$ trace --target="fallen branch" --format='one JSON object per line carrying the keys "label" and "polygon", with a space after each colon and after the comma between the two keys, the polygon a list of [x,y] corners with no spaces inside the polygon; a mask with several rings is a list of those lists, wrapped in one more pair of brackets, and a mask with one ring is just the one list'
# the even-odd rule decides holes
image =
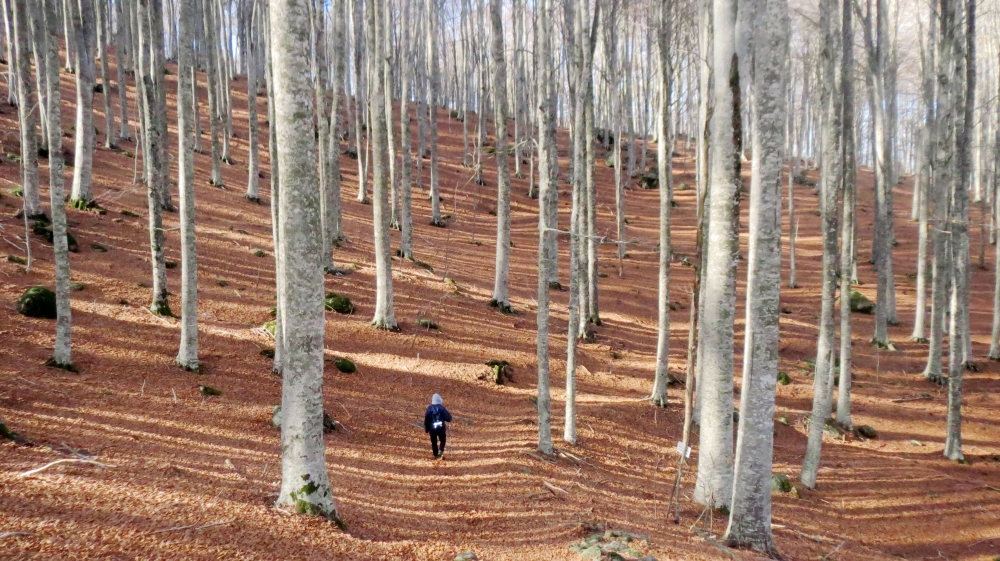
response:
{"label": "fallen branch", "polygon": [[17,478],[24,478],[38,473],[58,464],[65,463],[84,463],[93,464],[101,468],[114,467],[116,466],[103,464],[94,460],[79,458],[69,458],[67,459],[63,459],[57,460],[38,468],[24,472],[18,475]]}
{"label": "fallen branch", "polygon": [[237,520],[235,518],[227,520],[221,521],[208,524],[200,525],[195,524],[180,526],[159,530],[153,532],[154,534],[175,531],[179,531],[189,529],[193,529],[196,531],[211,527],[226,525],[233,523]]}
{"label": "fallen branch", "polygon": [[11,531],[9,532],[0,533],[0,540],[7,539],[5,538],[12,537],[22,535],[26,536],[35,534],[33,532],[27,532]]}
{"label": "fallen branch", "polygon": [[999,492],[1000,492],[1000,488],[988,485],[984,485],[985,488]]}
{"label": "fallen branch", "polygon": [[542,481],[543,486],[545,486],[548,490],[554,494],[558,492],[568,495],[569,492],[561,488],[549,483],[545,481]]}

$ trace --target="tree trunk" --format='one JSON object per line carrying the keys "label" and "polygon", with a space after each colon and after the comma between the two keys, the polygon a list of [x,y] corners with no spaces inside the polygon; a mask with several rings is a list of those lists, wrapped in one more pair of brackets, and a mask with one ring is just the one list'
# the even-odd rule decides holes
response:
{"label": "tree trunk", "polygon": [[376,266],[376,305],[372,325],[379,329],[397,331],[398,327],[394,313],[392,283],[390,228],[389,222],[390,212],[388,197],[388,159],[385,78],[386,54],[387,38],[383,36],[386,28],[382,25],[384,4],[377,0],[367,4],[366,10],[368,27],[366,49],[370,63],[368,83],[371,87],[369,133],[372,143],[374,245]]}
{"label": "tree trunk", "polygon": [[538,370],[537,403],[539,436],[538,449],[545,454],[553,454],[551,430],[551,405],[549,381],[549,314],[550,298],[549,272],[556,267],[555,260],[557,256],[551,251],[556,235],[549,207],[558,204],[557,177],[552,165],[555,146],[555,105],[551,82],[554,78],[551,41],[552,33],[552,0],[539,0],[536,19],[537,49],[534,56],[536,65],[539,135],[539,242],[537,334],[537,352]]}
{"label": "tree trunk", "polygon": [[38,100],[35,89],[35,83],[31,76],[30,17],[27,3],[36,0],[11,0],[13,20],[17,82],[20,143],[21,150],[22,192],[25,215],[29,218],[44,217],[44,211],[41,205],[39,190],[38,150],[38,139],[36,129],[38,122]]}
{"label": "tree trunk", "polygon": [[[843,173],[842,187],[843,191],[843,237],[840,250],[840,339],[839,360],[840,368],[836,420],[845,428],[853,427],[851,416],[852,338],[850,298],[845,296],[851,294],[851,279],[856,228],[855,217],[857,174],[855,156],[854,101],[853,80],[841,78],[839,93],[842,99]],[[853,77],[854,65],[853,53],[854,41],[851,0],[843,0],[842,11],[842,53],[841,76]]]}
{"label": "tree trunk", "polygon": [[976,52],[975,41],[976,19],[976,1],[967,0],[965,6],[965,30],[960,28],[956,18],[954,41],[955,65],[955,99],[958,110],[955,116],[957,133],[956,138],[957,176],[952,197],[952,208],[950,225],[953,272],[950,331],[949,336],[950,357],[948,387],[947,433],[943,455],[951,460],[964,461],[961,433],[962,415],[961,411],[963,377],[970,358],[967,353],[969,332],[970,266],[968,225],[969,217],[969,191],[971,175],[971,147],[970,137],[973,130],[976,87]]}
{"label": "tree trunk", "polygon": [[93,104],[93,94],[95,75],[93,29],[94,31],[94,13],[93,0],[80,0],[76,9],[73,10],[73,22],[74,26],[77,99],[73,183],[70,203],[79,208],[86,208],[93,201],[92,186],[92,172],[94,145]]}
{"label": "tree trunk", "polygon": [[248,48],[247,81],[248,111],[248,182],[245,197],[250,201],[260,204],[259,183],[260,164],[259,145],[259,131],[257,98],[258,84],[258,26],[257,22],[259,17],[256,0],[251,0],[252,10],[250,21],[245,23],[249,27]]}
{"label": "tree trunk", "polygon": [[498,173],[497,188],[497,227],[494,288],[490,305],[506,313],[512,313],[508,288],[508,280],[510,265],[510,176],[508,161],[507,136],[507,78],[502,21],[502,0],[490,0],[490,14],[492,34],[492,46],[493,70],[492,91],[494,103],[495,137],[495,153]]}
{"label": "tree trunk", "polygon": [[754,3],[752,42],[754,53],[751,72],[754,94],[751,107],[753,164],[750,192],[750,215],[745,337],[739,427],[735,458],[733,491],[728,528],[724,538],[728,546],[750,548],[773,556],[777,554],[771,531],[771,483],[774,428],[773,423],[779,353],[779,305],[781,286],[781,218],[782,172],[785,142],[786,101],[784,77],[788,67],[789,18],[787,0],[761,0]]}
{"label": "tree trunk", "polygon": [[196,12],[193,0],[180,0],[180,16],[178,20],[178,51],[177,74],[178,81],[177,110],[178,151],[177,155],[178,177],[178,188],[180,203],[181,285],[182,290],[180,347],[176,359],[177,365],[188,371],[200,371],[198,352],[197,271],[197,260],[195,230],[195,211],[193,129],[191,121],[194,115],[190,68],[194,68],[193,43],[193,29]]}
{"label": "tree trunk", "polygon": [[440,85],[437,46],[437,22],[440,15],[438,0],[427,0],[427,19],[428,23],[426,36],[427,50],[428,101],[427,108],[429,124],[430,175],[431,225],[439,227],[446,226],[441,217],[438,163],[438,128],[436,107],[438,103]]}
{"label": "tree trunk", "polygon": [[[148,162],[146,175],[151,259],[153,281],[150,311],[158,315],[172,315],[169,307],[164,254],[165,238],[162,217],[163,201],[161,193],[165,190],[165,170],[169,170],[169,164],[163,160],[166,122],[164,94],[162,87],[163,74],[162,57],[155,54],[162,51],[162,36],[159,32],[162,23],[156,0],[139,0],[137,9],[139,53],[137,60],[137,79],[143,82],[144,131],[146,151],[144,157]],[[158,102],[157,97],[164,102],[163,106]]]}
{"label": "tree trunk", "polygon": [[813,389],[814,393],[808,440],[800,480],[807,488],[815,488],[826,419],[830,417],[833,401],[833,360],[835,328],[834,319],[834,301],[837,288],[838,226],[838,189],[843,180],[841,139],[842,135],[841,102],[838,85],[836,57],[841,53],[841,7],[836,0],[824,0],[820,10],[821,15],[820,24],[824,42],[822,52],[822,106],[824,110],[821,191],[821,208],[823,232],[823,273],[821,310]]}
{"label": "tree trunk", "polygon": [[670,186],[672,182],[672,132],[670,128],[670,109],[672,102],[672,66],[670,61],[672,37],[671,8],[664,1],[659,8],[659,27],[657,31],[660,102],[659,114],[656,120],[658,183],[660,206],[659,210],[658,295],[658,319],[656,365],[651,400],[660,407],[666,407],[669,370],[670,314],[670,264],[672,260]]}
{"label": "tree trunk", "polygon": [[109,149],[117,146],[113,111],[112,106],[111,89],[109,81],[108,43],[107,31],[109,27],[105,22],[108,17],[107,0],[95,0],[95,6],[98,55],[101,61],[101,73],[102,95],[104,106],[106,132],[105,147]]}
{"label": "tree trunk", "polygon": [[282,392],[282,480],[277,505],[293,507],[297,513],[324,516],[342,525],[334,503],[325,458],[322,421],[325,318],[323,301],[324,287],[320,252],[322,245],[320,207],[313,122],[314,100],[309,69],[310,54],[308,0],[270,0],[271,23],[270,27],[276,121],[279,182],[283,190],[279,205],[279,244],[275,249],[282,262],[279,274],[284,289],[279,292],[279,306],[285,315],[282,328],[285,345],[285,363]]}
{"label": "tree trunk", "polygon": [[[410,28],[407,24],[400,27],[402,34],[400,64],[401,87],[400,108],[401,164],[400,179],[401,201],[400,217],[401,243],[397,254],[402,258],[413,260],[412,181],[412,137],[410,127],[410,118],[409,99],[411,94],[412,66],[410,62],[411,52],[402,51],[410,48]],[[409,21],[411,2],[405,2],[405,20]]]}
{"label": "tree trunk", "polygon": [[711,200],[709,208],[708,245],[705,265],[704,302],[699,345],[704,348],[698,392],[703,394],[700,424],[697,480],[693,497],[696,502],[714,508],[729,505],[733,491],[733,347],[736,294],[736,273],[739,249],[737,223],[739,215],[741,116],[739,62],[735,49],[736,35],[734,0],[713,0],[713,72],[716,78],[713,89],[715,107],[712,122]]}
{"label": "tree trunk", "polygon": [[[55,0],[46,0],[39,12],[44,14],[45,36],[44,70],[47,74],[45,98],[48,119],[50,200],[55,268],[56,303],[57,313],[56,335],[52,360],[55,366],[68,369],[72,364],[71,355],[71,331],[72,315],[70,301],[70,263],[68,251],[67,226],[64,192],[64,163],[62,150],[61,97],[59,82],[58,7]],[[41,63],[36,71],[43,72]]]}

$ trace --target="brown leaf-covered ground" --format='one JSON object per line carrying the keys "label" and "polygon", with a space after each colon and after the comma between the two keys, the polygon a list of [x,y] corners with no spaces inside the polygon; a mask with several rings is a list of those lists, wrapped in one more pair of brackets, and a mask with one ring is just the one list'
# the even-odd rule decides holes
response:
{"label": "brown leaf-covered ground", "polygon": [[[693,465],[684,470],[679,526],[668,517],[667,501],[676,472],[682,413],[676,387],[666,411],[642,401],[651,386],[655,348],[657,191],[631,189],[627,195],[629,257],[618,263],[612,244],[601,247],[601,326],[596,341],[579,347],[579,444],[558,446],[579,458],[544,462],[529,454],[538,436],[534,410],[537,214],[525,180],[514,180],[511,289],[517,314],[507,317],[488,307],[493,280],[495,180],[492,155],[485,160],[487,186],[477,186],[462,162],[462,124],[440,111],[441,185],[448,228],[431,228],[425,190],[415,188],[415,252],[433,271],[393,259],[395,300],[401,333],[380,332],[368,326],[374,303],[371,207],[355,202],[357,162],[342,157],[347,244],[335,251],[337,265],[357,267],[349,277],[326,277],[327,289],[350,296],[358,308],[352,317],[328,313],[325,400],[329,412],[345,427],[326,437],[329,471],[346,533],[324,520],[288,515],[272,507],[280,481],[280,446],[270,415],[280,398],[280,382],[260,352],[273,344],[257,327],[269,320],[274,294],[266,144],[262,144],[264,206],[245,201],[247,142],[246,81],[234,81],[234,165],[222,165],[227,190],[208,185],[209,156],[197,155],[197,225],[202,376],[175,368],[178,321],[148,313],[150,274],[145,187],[132,181],[136,161],[124,152],[96,149],[94,191],[106,214],[69,210],[70,228],[81,248],[72,258],[73,281],[87,285],[73,294],[73,356],[79,375],[44,367],[54,339],[54,321],[23,318],[13,306],[27,286],[54,284],[51,247],[32,235],[33,270],[4,259],[0,270],[0,418],[35,445],[0,444],[0,557],[7,559],[130,558],[449,559],[467,549],[487,560],[576,559],[567,548],[594,523],[649,536],[640,549],[663,559],[726,559],[731,557],[689,529],[704,511],[690,501]],[[980,371],[966,374],[963,437],[970,466],[943,459],[945,392],[921,379],[927,346],[911,342],[917,228],[908,219],[912,178],[895,189],[898,246],[894,251],[900,325],[889,329],[897,353],[871,347],[872,316],[854,316],[854,420],[878,428],[875,441],[826,439],[817,490],[774,496],[776,545],[788,559],[991,559],[1000,554],[1000,378],[996,364],[986,361],[992,306],[992,247],[985,270],[973,269],[972,346]],[[799,287],[782,293],[781,367],[794,381],[779,389],[775,447],[775,471],[796,477],[805,446],[803,420],[811,406],[810,368],[817,330],[820,248],[817,199],[811,187],[797,187]],[[674,209],[672,370],[682,378],[693,272],[679,258],[693,253],[694,199],[691,156],[675,157],[678,208]],[[10,193],[19,178],[16,109],[0,106],[2,254],[23,256],[24,223],[13,216],[22,203]],[[454,415],[446,462],[434,462],[419,421],[433,392],[441,393]],[[567,293],[555,293],[552,367],[554,435],[561,435]],[[874,274],[868,260],[872,227],[872,175],[862,169],[859,210],[860,290],[874,300]],[[613,172],[598,155],[599,229],[613,238]],[[515,381],[500,388],[480,379],[492,358],[510,361]],[[63,129],[71,133],[75,95],[73,76],[63,73]],[[67,462],[25,479],[17,474],[72,455],[71,449],[109,467]],[[168,260],[179,261],[177,214],[166,214]],[[331,363],[339,355],[356,361],[358,373],[341,375]],[[569,218],[569,184],[560,181],[561,229]],[[737,323],[737,363],[742,349],[742,298]],[[567,279],[566,239],[561,240],[561,279]],[[167,271],[171,290],[179,293],[179,269]],[[202,397],[200,383],[222,390],[218,397]],[[440,324],[439,332],[415,324],[423,316]],[[47,161],[42,161],[43,200],[47,206]],[[98,145],[103,147],[104,119],[97,112]],[[262,138],[266,139],[264,97],[260,97]],[[567,164],[564,131],[560,132],[564,177]],[[717,514],[711,529],[721,534],[725,523]],[[169,97],[171,128],[175,122],[173,90]],[[135,143],[123,140],[121,148],[137,154]],[[545,481],[569,493],[549,493]],[[931,399],[895,402],[928,393]],[[209,148],[207,121],[201,146]]]}

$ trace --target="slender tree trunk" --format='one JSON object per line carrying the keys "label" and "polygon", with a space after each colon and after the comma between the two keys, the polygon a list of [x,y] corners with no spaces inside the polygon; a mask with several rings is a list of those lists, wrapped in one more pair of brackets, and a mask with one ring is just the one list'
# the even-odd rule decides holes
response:
{"label": "slender tree trunk", "polygon": [[672,38],[672,14],[668,3],[662,2],[659,11],[659,27],[657,33],[660,100],[659,114],[656,120],[657,158],[659,197],[658,308],[658,319],[656,365],[651,400],[660,407],[666,406],[669,371],[670,314],[670,264],[672,259],[670,186],[672,182],[672,132],[670,126],[670,110],[672,103],[672,66],[670,61]]}
{"label": "slender tree trunk", "polygon": [[44,211],[40,203],[38,160],[38,138],[36,130],[38,122],[38,99],[35,89],[35,83],[31,76],[30,18],[28,4],[31,0],[11,0],[13,20],[17,85],[22,178],[22,192],[25,215],[29,218],[44,217]]}
{"label": "slender tree trunk", "polygon": [[837,0],[824,0],[820,10],[821,16],[820,25],[824,43],[822,51],[822,105],[824,109],[821,191],[821,207],[823,234],[823,273],[821,310],[813,389],[814,393],[808,440],[800,480],[807,488],[815,488],[826,419],[830,418],[833,402],[833,358],[835,333],[834,314],[834,301],[837,288],[838,226],[838,189],[843,180],[841,139],[842,135],[841,102],[838,85],[836,57],[841,53],[841,7]]}
{"label": "slender tree trunk", "polygon": [[108,43],[107,31],[109,27],[106,23],[108,16],[106,0],[95,0],[95,6],[98,54],[101,61],[101,73],[102,95],[104,105],[106,134],[105,147],[109,149],[117,146],[113,112],[112,107],[111,89],[109,81]]}
{"label": "slender tree trunk", "polygon": [[971,147],[970,137],[973,130],[976,96],[976,49],[975,42],[976,20],[976,1],[967,0],[965,4],[965,30],[961,29],[956,22],[955,43],[955,97],[959,110],[956,115],[956,126],[957,178],[954,184],[953,205],[949,228],[952,238],[953,281],[952,286],[951,321],[949,338],[950,358],[948,385],[947,433],[943,455],[952,460],[963,461],[961,429],[962,419],[962,388],[964,373],[970,359],[967,350],[969,333],[970,263],[968,226],[969,216],[969,191],[971,176]]}
{"label": "slender tree trunk", "polygon": [[[178,176],[178,188],[180,203],[181,283],[182,294],[180,347],[175,362],[184,370],[200,371],[198,351],[197,272],[197,260],[195,230],[195,211],[193,129],[191,121],[194,115],[190,68],[194,67],[192,26],[196,15],[194,0],[180,0],[180,16],[178,20],[178,52],[177,75],[178,79],[177,110],[178,150],[177,154]],[[251,104],[255,96],[250,97]]]}
{"label": "slender tree trunk", "polygon": [[215,0],[201,0],[203,5],[202,15],[203,21],[204,38],[206,45],[206,75],[208,106],[208,116],[210,128],[211,144],[211,169],[210,184],[219,187],[223,187],[221,172],[222,149],[220,143],[220,100],[218,76],[219,72],[218,63],[217,28],[214,21],[214,12],[213,5]]}
{"label": "slender tree trunk", "polygon": [[398,327],[394,313],[392,283],[390,231],[389,219],[391,211],[389,205],[387,126],[385,104],[387,96],[385,77],[387,38],[383,36],[386,28],[382,24],[384,4],[376,0],[369,3],[366,9],[368,28],[366,50],[369,58],[371,71],[368,82],[372,88],[369,103],[371,114],[369,125],[369,134],[372,141],[373,197],[373,214],[376,273],[376,307],[372,325],[379,329],[397,331]]}
{"label": "slender tree trunk", "polygon": [[333,68],[330,137],[328,145],[329,176],[327,186],[325,212],[327,245],[331,248],[331,256],[324,255],[324,263],[333,268],[332,250],[338,243],[345,240],[342,224],[340,141],[341,117],[341,105],[346,103],[344,92],[346,55],[344,47],[344,12],[342,0],[337,0],[331,11],[333,35],[332,39],[333,49]]}
{"label": "slender tree trunk", "polygon": [[508,161],[507,136],[507,72],[504,51],[504,42],[502,22],[502,0],[490,0],[490,15],[492,34],[492,48],[493,70],[492,91],[494,103],[495,137],[495,153],[498,173],[497,190],[497,227],[494,288],[490,305],[506,313],[512,313],[508,288],[508,280],[510,265],[510,176]]}
{"label": "slender tree trunk", "polygon": [[852,332],[850,302],[851,278],[856,227],[855,218],[857,172],[855,159],[854,98],[853,83],[854,61],[853,57],[854,41],[851,0],[843,0],[842,11],[842,62],[839,94],[842,100],[843,170],[843,200],[842,205],[843,233],[840,251],[840,338],[839,361],[840,368],[836,419],[844,428],[852,428],[851,408],[852,348]]}
{"label": "slender tree trunk", "polygon": [[278,252],[281,236],[279,205],[281,193],[279,175],[280,169],[278,151],[274,61],[272,57],[270,2],[267,3],[266,21],[267,31],[264,35],[265,47],[265,71],[268,100],[268,130],[271,199],[272,239],[275,250],[276,272],[275,343],[275,354],[271,373],[281,376],[284,371],[285,360],[283,299],[284,287],[284,256]]}
{"label": "slender tree trunk", "polygon": [[777,554],[771,531],[771,494],[774,408],[779,351],[779,305],[781,286],[781,202],[782,172],[785,142],[786,101],[784,76],[787,71],[789,26],[787,0],[762,0],[754,3],[752,41],[754,52],[751,73],[754,93],[751,107],[753,163],[750,192],[750,211],[745,343],[741,391],[739,428],[735,456],[734,483],[729,522],[725,537],[727,545],[750,548],[773,556]]}
{"label": "slender tree trunk", "polygon": [[537,402],[539,437],[538,450],[545,454],[553,454],[551,430],[551,405],[549,381],[549,343],[550,269],[554,269],[556,256],[551,251],[556,234],[548,207],[557,205],[557,171],[551,166],[554,159],[551,154],[555,149],[555,105],[551,82],[554,77],[551,40],[552,34],[552,0],[539,0],[536,17],[537,49],[534,56],[536,65],[539,135],[539,241],[537,339],[538,378],[537,393]]}
{"label": "slender tree trunk", "polygon": [[699,439],[698,472],[693,498],[696,502],[711,507],[729,506],[733,490],[733,347],[736,294],[736,273],[739,249],[737,223],[739,217],[741,113],[739,63],[736,52],[735,0],[713,0],[713,67],[715,76],[727,78],[715,80],[713,91],[715,107],[712,122],[712,147],[710,216],[705,268],[704,302],[699,345],[704,347],[699,392],[703,394]]}
{"label": "slender tree trunk", "polygon": [[257,74],[258,70],[258,33],[257,28],[258,12],[256,0],[249,0],[252,5],[250,21],[245,23],[249,27],[248,48],[247,80],[248,112],[248,181],[245,197],[250,201],[260,204],[259,183],[260,164],[259,145],[259,131],[257,98],[258,84]]}
{"label": "slender tree trunk", "polygon": [[73,183],[70,203],[79,208],[85,208],[93,201],[92,186],[92,172],[94,145],[93,102],[94,77],[95,71],[93,48],[94,12],[92,0],[80,0],[77,8],[73,10],[73,26],[74,24],[77,98]]}
{"label": "slender tree trunk", "polygon": [[937,95],[935,124],[932,129],[936,138],[932,196],[933,206],[933,236],[934,252],[933,259],[930,340],[927,365],[924,371],[925,379],[942,384],[942,358],[945,312],[949,294],[949,282],[951,275],[951,251],[950,234],[946,231],[951,224],[951,206],[949,193],[955,177],[955,126],[956,114],[961,110],[956,106],[954,96],[955,56],[955,5],[958,0],[940,0],[938,13],[940,18],[937,69]]}
{"label": "slender tree trunk", "polygon": [[429,124],[430,175],[431,225],[439,227],[446,226],[441,217],[438,163],[438,138],[437,107],[439,95],[440,84],[437,48],[437,26],[439,15],[439,5],[438,0],[427,0],[427,19],[428,23],[426,37],[427,51],[428,101],[427,107]]}
{"label": "slender tree trunk", "polygon": [[[162,52],[162,36],[159,32],[162,21],[156,8],[156,0],[139,0],[137,15],[139,34],[140,55],[137,59],[137,79],[143,82],[142,92],[145,98],[143,103],[146,146],[145,158],[148,162],[146,177],[148,201],[150,244],[153,284],[150,310],[157,315],[172,315],[169,307],[164,254],[165,238],[162,218],[165,169],[169,169],[167,162],[163,161],[164,151],[161,146],[168,140],[164,136],[166,121],[165,104],[161,106],[156,97],[165,95],[162,89],[163,70],[162,58],[155,53]],[[159,113],[162,106],[163,112]]]}
{"label": "slender tree trunk", "polygon": [[[400,214],[401,242],[397,254],[403,258],[413,260],[412,181],[412,139],[410,127],[410,119],[409,98],[411,94],[412,66],[410,62],[410,53],[402,50],[410,48],[410,27],[404,24],[401,28],[402,34],[400,64],[401,87],[400,108],[401,164],[400,178],[401,204]],[[406,20],[413,15],[410,12],[411,2],[405,2],[404,12]]]}
{"label": "slender tree trunk", "polygon": [[44,13],[45,29],[45,53],[38,58],[44,58],[44,66],[38,65],[37,72],[47,72],[45,99],[48,117],[50,201],[53,235],[57,316],[56,333],[52,363],[62,369],[72,366],[71,347],[71,333],[72,315],[70,301],[70,272],[64,190],[64,163],[62,150],[61,95],[59,84],[59,73],[60,67],[58,37],[58,11],[57,0],[44,0],[44,5],[37,13]]}

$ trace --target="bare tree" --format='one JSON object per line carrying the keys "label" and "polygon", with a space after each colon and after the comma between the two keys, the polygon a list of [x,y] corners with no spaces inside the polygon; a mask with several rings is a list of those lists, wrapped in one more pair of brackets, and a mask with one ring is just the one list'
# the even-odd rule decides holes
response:
{"label": "bare tree", "polygon": [[194,113],[190,67],[194,67],[193,44],[193,29],[196,13],[194,0],[180,0],[180,16],[178,22],[178,103],[177,107],[178,153],[178,189],[180,201],[181,284],[182,289],[180,346],[175,362],[182,368],[192,371],[200,371],[198,348],[197,261],[195,229],[194,157],[192,120]]}
{"label": "bare tree", "polygon": [[753,29],[750,33],[753,53],[750,65],[753,164],[750,191],[750,211],[745,340],[741,391],[739,429],[735,454],[734,483],[729,522],[725,537],[728,546],[748,547],[777,557],[771,530],[771,483],[774,428],[773,424],[779,349],[779,305],[781,286],[781,204],[786,113],[785,78],[788,66],[789,17],[787,0],[756,0],[746,7],[752,10]]}
{"label": "bare tree", "polygon": [[510,177],[508,161],[507,136],[507,77],[502,20],[502,0],[490,0],[490,14],[492,37],[491,50],[493,61],[492,95],[493,93],[496,146],[495,153],[498,173],[497,190],[497,231],[494,287],[490,305],[506,313],[512,313],[509,296],[508,283],[510,264]]}
{"label": "bare tree", "polygon": [[309,12],[305,0],[270,0],[270,42],[274,89],[279,181],[282,191],[278,216],[279,242],[275,252],[281,257],[278,272],[283,290],[279,290],[279,305],[284,314],[282,328],[285,345],[285,362],[282,392],[282,481],[277,504],[293,507],[297,513],[325,516],[342,525],[334,503],[325,459],[323,435],[323,358],[324,338],[323,273],[320,258],[322,236],[313,120],[314,100],[310,75]]}
{"label": "bare tree", "polygon": [[735,0],[713,0],[713,74],[730,78],[715,80],[712,92],[715,107],[711,127],[711,170],[708,236],[703,291],[705,300],[701,317],[699,344],[702,350],[698,393],[702,393],[697,478],[693,497],[696,502],[711,507],[727,506],[732,498],[733,486],[733,348],[736,295],[736,273],[738,258],[738,230],[740,175],[741,131],[740,65],[736,51]]}

